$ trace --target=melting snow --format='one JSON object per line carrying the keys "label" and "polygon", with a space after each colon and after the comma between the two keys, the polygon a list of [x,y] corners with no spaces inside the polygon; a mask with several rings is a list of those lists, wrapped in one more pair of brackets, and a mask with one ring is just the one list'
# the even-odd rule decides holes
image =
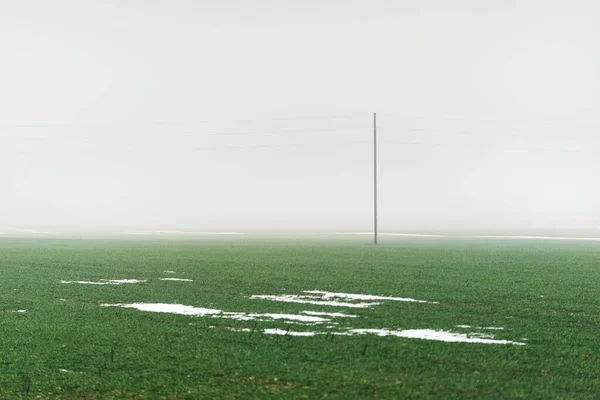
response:
{"label": "melting snow", "polygon": [[145,280],[128,279],[116,280],[109,280],[103,279],[95,282],[91,281],[69,281],[61,280],[61,283],[66,284],[79,284],[100,285],[116,285],[125,284],[142,283],[147,281]]}
{"label": "melting snow", "polygon": [[398,330],[396,331],[384,329],[355,329],[348,331],[353,334],[374,334],[378,336],[395,336],[399,337],[450,342],[477,343],[494,344],[504,344],[525,345],[525,343],[492,339],[494,337],[488,334],[483,337],[464,334],[444,331],[439,331],[428,329],[420,329]]}
{"label": "melting snow", "polygon": [[473,327],[469,325],[456,325],[456,327],[461,328],[472,328],[476,329],[493,330],[504,330],[504,328],[502,327]]}
{"label": "melting snow", "polygon": [[[114,307],[133,308],[141,311],[167,313],[195,316],[207,316],[213,318],[224,318],[245,321],[255,320],[262,321],[282,320],[287,323],[298,324],[319,324],[328,323],[327,328],[334,328],[335,322],[331,322],[331,318],[358,318],[351,314],[316,311],[303,311],[299,314],[294,314],[225,312],[221,310],[189,306],[178,304],[152,303],[133,303],[131,304],[101,304],[105,307]],[[307,337],[328,334],[344,336],[359,335],[393,336],[397,337],[448,342],[525,345],[525,343],[506,340],[495,339],[494,335],[479,333],[459,333],[440,330],[422,329],[391,330],[387,329],[350,329],[334,332],[295,331],[278,329],[263,329],[264,334],[295,336],[303,336]],[[308,295],[284,295],[280,296],[264,295],[254,295],[249,298],[284,302],[356,308],[366,308],[382,303],[378,302],[356,302],[363,300],[394,301],[404,301],[422,303],[434,303],[429,301],[407,298],[331,292],[312,290],[303,292]],[[465,329],[496,330],[504,330],[502,327],[473,327],[469,325],[456,325],[456,327]],[[132,283],[137,280],[125,280],[123,281],[81,282],[74,283],[112,284],[107,282]],[[250,328],[224,328],[232,331],[251,332]],[[172,278],[159,278],[163,280],[191,280]],[[355,302],[342,302],[335,299],[346,299]]]}
{"label": "melting snow", "polygon": [[184,315],[199,316],[211,316],[239,320],[245,321],[252,320],[281,320],[294,321],[308,323],[318,323],[329,322],[330,320],[325,318],[313,316],[290,314],[277,314],[273,313],[263,314],[253,314],[233,312],[224,312],[221,310],[195,307],[178,304],[152,303],[133,303],[131,304],[101,304],[105,307],[112,307],[133,308],[142,311],[150,312],[169,313]]}
{"label": "melting snow", "polygon": [[367,308],[376,305],[381,304],[376,302],[366,303],[355,303],[341,302],[330,300],[318,300],[318,297],[310,296],[288,295],[274,296],[276,295],[254,295],[249,298],[254,299],[262,299],[266,300],[283,302],[296,303],[308,304],[326,306],[344,307],[353,308]]}
{"label": "melting snow", "polygon": [[302,311],[301,313],[309,315],[324,316],[336,317],[349,318],[356,318],[357,316],[355,315],[340,313],[317,312],[315,311]]}
{"label": "melting snow", "polygon": [[525,343],[503,340],[497,340],[491,335],[485,335],[473,334],[469,335],[465,334],[443,331],[437,331],[429,329],[390,330],[386,329],[353,329],[346,332],[321,332],[305,331],[301,332],[295,331],[288,331],[280,329],[266,329],[262,332],[266,334],[297,336],[311,336],[329,334],[344,336],[373,334],[379,336],[391,336],[414,339],[430,340],[448,342],[476,343],[489,344],[504,344],[525,345]]}
{"label": "melting snow", "polygon": [[112,307],[133,308],[142,311],[150,312],[169,313],[184,315],[200,316],[221,314],[222,310],[195,307],[178,304],[152,303],[133,303],[131,304],[101,304],[105,307]]}
{"label": "melting snow", "polygon": [[466,334],[470,337],[483,338],[489,338],[493,339],[494,337],[493,335],[481,333],[470,333]]}
{"label": "melting snow", "polygon": [[[307,295],[254,295],[249,297],[252,299],[261,299],[273,301],[330,306],[357,308],[367,308],[381,304],[380,301],[396,301],[439,304],[437,302],[433,302],[408,298],[381,296],[358,294],[341,293],[313,290],[306,290]],[[376,301],[374,302],[348,302],[338,301],[338,299],[357,301]]]}
{"label": "melting snow", "polygon": [[[226,327],[228,328],[224,328],[227,330],[239,332],[252,332],[252,330],[248,328],[242,328]],[[214,326],[211,326],[211,328],[214,328]]]}
{"label": "melting snow", "polygon": [[295,336],[314,336],[318,333],[314,332],[305,332],[289,331],[278,329],[265,329],[263,332],[266,334],[280,335]]}
{"label": "melting snow", "polygon": [[159,280],[164,281],[179,281],[192,282],[194,281],[190,279],[178,278],[159,278]]}
{"label": "melting snow", "polygon": [[307,293],[320,295],[322,299],[338,298],[345,299],[358,300],[362,300],[373,301],[371,300],[394,301],[413,302],[422,303],[429,303],[438,304],[438,302],[431,302],[423,300],[418,300],[410,298],[392,297],[370,295],[358,294],[338,293],[314,290],[304,291],[306,293]]}
{"label": "melting snow", "polygon": [[292,321],[296,321],[310,323],[319,323],[328,322],[331,320],[324,318],[320,317],[310,316],[291,314],[254,314],[237,313],[233,313],[224,317],[239,320],[251,320],[263,318],[280,319]]}

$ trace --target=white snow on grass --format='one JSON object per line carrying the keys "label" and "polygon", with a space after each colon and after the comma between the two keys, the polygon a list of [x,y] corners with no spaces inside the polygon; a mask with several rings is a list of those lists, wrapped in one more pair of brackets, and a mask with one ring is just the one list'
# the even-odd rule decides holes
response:
{"label": "white snow on grass", "polygon": [[504,330],[504,328],[502,327],[473,327],[469,325],[456,325],[456,327],[460,328],[464,328],[466,329],[471,328],[475,329],[492,330]]}
{"label": "white snow on grass", "polygon": [[61,280],[60,282],[64,284],[78,284],[99,285],[115,285],[126,284],[143,283],[147,280],[128,279],[114,280],[109,280],[103,279],[99,281],[69,281]]}
{"label": "white snow on grass", "polygon": [[[103,307],[114,307],[131,308],[148,312],[168,313],[192,316],[206,316],[214,318],[224,318],[245,321],[255,320],[264,321],[282,320],[288,323],[320,324],[332,321],[325,316],[334,317],[357,317],[340,313],[331,313],[304,311],[301,313],[309,315],[268,313],[264,314],[232,312],[225,312],[221,310],[189,306],[178,304],[152,303],[132,303],[130,304],[102,304]],[[327,334],[343,336],[362,335],[390,336],[406,338],[449,342],[495,344],[502,344],[525,345],[525,343],[496,339],[493,335],[480,333],[459,333],[440,330],[424,329],[391,330],[387,329],[349,329],[345,331],[332,332],[298,331],[275,329],[264,329],[262,333],[267,334],[293,336],[313,336]],[[232,331],[250,332],[249,328],[225,328]],[[471,328],[467,325],[459,325],[460,328]],[[494,329],[502,329],[504,328],[488,327]]]}
{"label": "white snow on grass", "polygon": [[246,321],[247,320],[265,319],[284,320],[300,322],[309,323],[321,323],[328,322],[331,320],[324,318],[320,317],[303,315],[291,314],[277,314],[273,313],[265,314],[256,314],[234,313],[224,313],[227,314],[223,317],[233,319]]}
{"label": "white snow on grass", "polygon": [[190,279],[180,278],[159,278],[159,280],[164,281],[181,281],[188,282],[192,282],[194,281]]}
{"label": "white snow on grass", "polygon": [[382,329],[353,329],[348,332],[352,334],[373,334],[379,336],[394,336],[398,337],[418,339],[439,341],[448,342],[474,343],[495,344],[502,344],[525,345],[525,343],[505,340],[501,340],[493,339],[493,336],[489,335],[485,335],[485,338],[478,335],[450,332],[441,330],[423,329],[394,330]]}
{"label": "white snow on grass", "polygon": [[288,295],[282,295],[278,296],[274,295],[254,295],[249,297],[252,299],[260,299],[272,301],[307,304],[326,306],[357,308],[368,308],[380,304],[376,302],[364,303],[356,303],[342,302],[331,300],[318,300],[318,297],[310,296]]}
{"label": "white snow on grass", "polygon": [[132,303],[130,304],[102,304],[103,307],[114,307],[131,308],[148,312],[169,313],[182,315],[197,316],[208,316],[224,318],[244,321],[257,320],[281,320],[297,322],[317,324],[331,321],[329,319],[315,316],[291,314],[278,314],[274,313],[260,314],[253,313],[225,312],[221,310],[189,306],[178,304],[152,303]]}
{"label": "white snow on grass", "polygon": [[303,314],[319,316],[339,317],[342,318],[355,318],[358,316],[356,315],[340,313],[319,312],[313,311],[302,311],[301,313]]}
{"label": "white snow on grass", "polygon": [[[102,304],[103,307],[114,307],[131,308],[147,312],[169,313],[182,315],[230,319],[240,321],[282,321],[288,324],[297,324],[310,325],[323,324],[328,328],[336,328],[337,322],[331,322],[335,318],[355,318],[359,316],[350,314],[319,311],[302,311],[297,314],[226,312],[222,310],[189,306],[178,304],[152,303],[132,303],[130,304]],[[496,339],[494,335],[479,332],[467,333],[460,333],[441,330],[423,329],[407,329],[401,330],[379,329],[355,329],[347,328],[342,330],[326,331],[298,331],[278,329],[262,329],[263,334],[309,337],[319,335],[333,335],[344,336],[363,335],[390,336],[413,339],[429,340],[447,342],[493,344],[525,345],[525,343],[507,340]],[[422,303],[432,303],[427,301],[396,297],[317,291],[303,291],[309,295],[285,295],[281,296],[259,295],[251,296],[250,299],[261,299],[297,303],[305,303],[319,305],[365,308],[379,304],[379,302],[363,303],[356,300],[407,301]],[[466,329],[493,330],[503,330],[503,327],[473,327],[469,325],[456,325],[457,328]],[[224,329],[242,332],[253,332],[248,328],[232,328]],[[340,302],[335,299],[348,299],[355,302]]]}
{"label": "white snow on grass", "polygon": [[318,334],[315,332],[308,332],[288,331],[280,329],[265,329],[263,332],[266,334],[278,335],[293,336],[315,336]]}
{"label": "white snow on grass", "polygon": [[468,337],[481,338],[486,338],[493,339],[494,337],[494,335],[481,333],[468,333],[467,335]]}
{"label": "white snow on grass", "polygon": [[146,280],[128,279],[123,279],[119,280],[107,280],[112,284],[124,284],[139,283],[146,282]]}
{"label": "white snow on grass", "polygon": [[178,304],[154,303],[133,303],[129,304],[102,304],[103,307],[114,307],[131,308],[143,311],[149,312],[168,313],[184,315],[195,316],[217,315],[223,313],[222,310],[195,307]]}
{"label": "white snow on grass", "polygon": [[308,290],[303,292],[318,295],[320,295],[322,299],[337,299],[335,298],[344,299],[354,300],[377,301],[397,301],[410,302],[425,303],[440,304],[437,302],[433,302],[422,300],[418,300],[410,298],[394,297],[359,294],[339,293],[322,291],[314,290]]}
{"label": "white snow on grass", "polygon": [[[274,301],[329,306],[356,308],[367,308],[381,304],[380,301],[396,301],[438,304],[438,302],[434,302],[409,298],[370,295],[362,294],[339,293],[315,290],[307,290],[303,291],[309,295],[254,295],[249,297],[252,299],[260,299]],[[373,302],[356,302],[340,301],[338,299],[354,301],[375,301]]]}
{"label": "white snow on grass", "polygon": [[278,329],[264,329],[263,333],[268,334],[294,336],[302,336],[309,337],[318,335],[331,334],[341,336],[366,335],[387,336],[392,336],[413,339],[429,340],[447,342],[467,343],[498,344],[524,345],[526,343],[495,339],[493,335],[473,334],[466,334],[444,331],[440,330],[422,329],[394,330],[382,329],[353,329],[346,332],[336,332],[294,331]]}

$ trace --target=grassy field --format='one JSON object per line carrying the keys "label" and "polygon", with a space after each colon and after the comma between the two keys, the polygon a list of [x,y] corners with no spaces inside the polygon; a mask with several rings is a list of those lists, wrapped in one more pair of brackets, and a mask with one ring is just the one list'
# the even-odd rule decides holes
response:
{"label": "grassy field", "polygon": [[[364,244],[367,240],[337,241],[246,240],[238,239],[184,241],[36,240],[0,239],[0,398],[100,399],[113,398],[184,399],[213,398],[462,398],[525,398],[529,399],[598,398],[600,391],[600,243],[528,240],[386,239],[378,248]],[[307,290],[413,298],[429,302],[384,301],[365,308],[283,302],[249,297],[256,295],[308,296]],[[386,329],[390,331],[421,329],[451,332],[469,337],[511,341],[521,344],[458,343],[379,335],[355,329]],[[144,302],[178,304],[235,313],[195,316],[141,311],[137,309],[101,306]],[[307,324],[272,318],[264,314],[321,315],[328,323]],[[107,282],[101,279],[138,279],[146,282],[109,285],[66,283],[60,281]],[[332,317],[316,312],[349,314],[356,317]],[[296,337],[294,332],[315,332],[313,337]],[[284,334],[268,334],[268,329],[280,329]],[[370,301],[335,299],[355,304]],[[159,278],[187,279],[192,281],[166,281]]]}

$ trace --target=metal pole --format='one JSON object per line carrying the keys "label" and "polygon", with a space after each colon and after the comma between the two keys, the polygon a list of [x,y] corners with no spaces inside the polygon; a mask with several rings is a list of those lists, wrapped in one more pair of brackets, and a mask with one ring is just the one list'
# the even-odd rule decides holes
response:
{"label": "metal pole", "polygon": [[377,179],[377,126],[376,113],[373,113],[373,118],[374,150],[374,245],[378,245],[378,204],[377,195],[378,191],[377,184],[378,186]]}

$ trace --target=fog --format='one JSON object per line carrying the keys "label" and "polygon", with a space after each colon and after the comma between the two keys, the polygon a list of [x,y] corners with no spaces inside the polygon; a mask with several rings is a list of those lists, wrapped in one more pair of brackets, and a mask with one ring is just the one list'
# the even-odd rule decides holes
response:
{"label": "fog", "polygon": [[489,231],[600,230],[599,148],[600,106],[600,3],[593,1],[439,1],[330,0],[280,1],[121,0],[117,2],[81,0],[5,0],[0,7],[0,232],[157,229],[228,231],[338,231],[371,229],[373,214],[373,111],[378,113],[379,229],[390,232],[465,230]]}

